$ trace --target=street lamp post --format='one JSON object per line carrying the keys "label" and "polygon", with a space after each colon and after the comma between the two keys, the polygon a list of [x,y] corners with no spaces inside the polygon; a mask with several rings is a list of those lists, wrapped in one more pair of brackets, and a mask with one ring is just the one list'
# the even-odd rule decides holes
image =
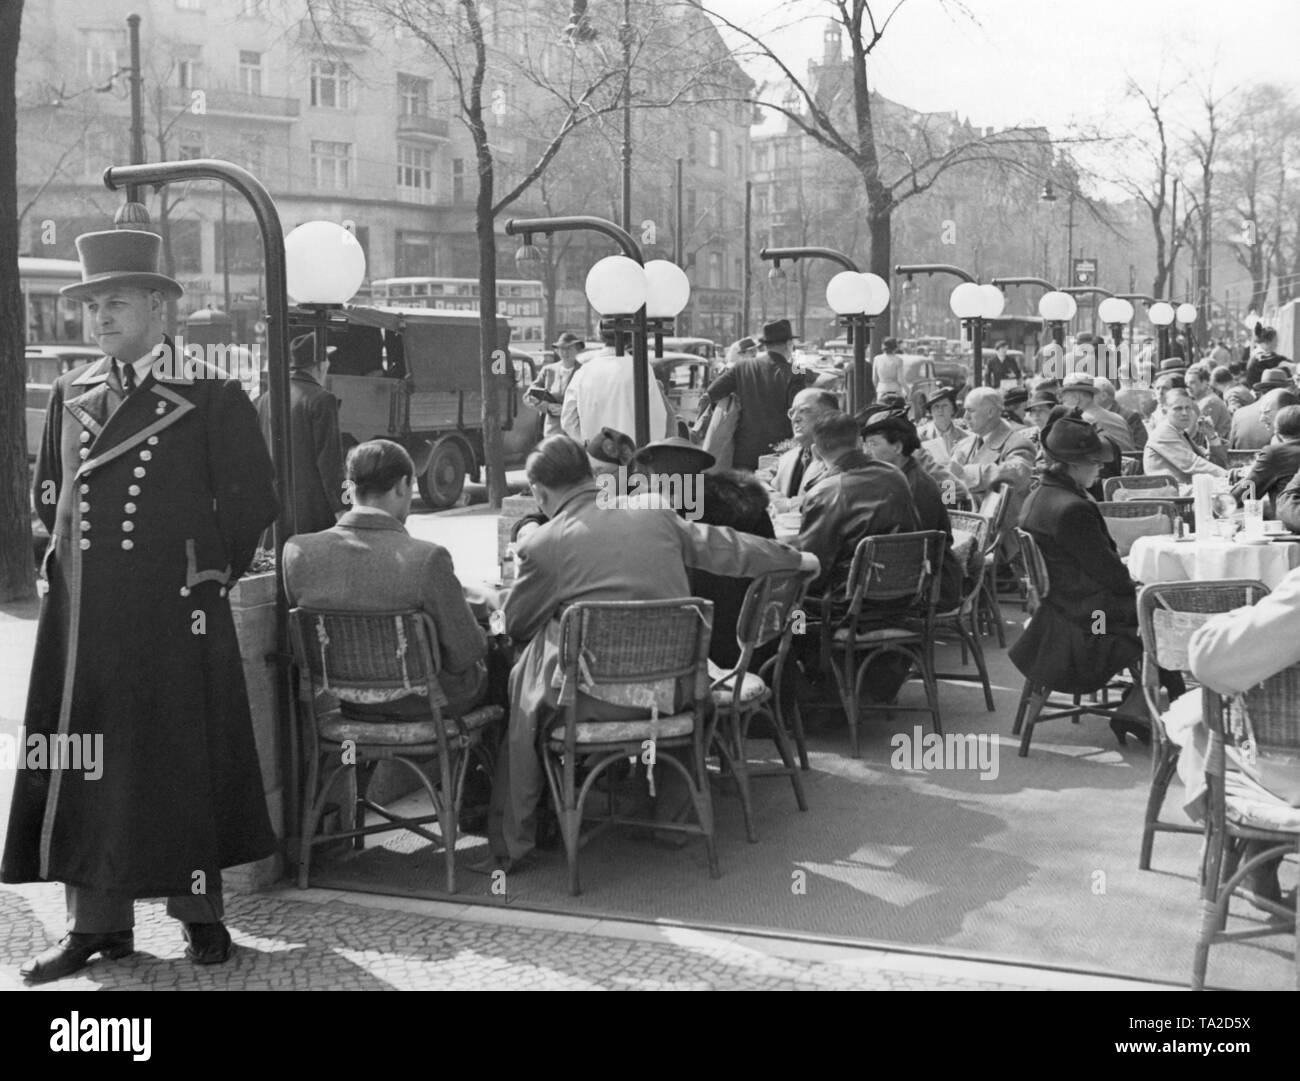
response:
{"label": "street lamp post", "polygon": [[1195,348],[1193,327],[1198,317],[1198,310],[1192,303],[1182,303],[1175,309],[1175,317],[1178,323],[1183,329],[1187,343],[1187,360],[1190,365],[1195,359]]}
{"label": "street lamp post", "polygon": [[849,412],[857,416],[871,403],[866,398],[866,355],[874,318],[888,306],[890,295],[889,286],[878,275],[845,270],[835,275],[827,285],[826,294],[828,306],[839,316],[840,325],[847,327],[854,349],[853,381],[850,390]]}
{"label": "street lamp post", "polygon": [[1169,328],[1176,318],[1176,313],[1174,307],[1163,300],[1150,305],[1148,313],[1149,319],[1157,328],[1158,336],[1159,360],[1163,361],[1169,357]]}
{"label": "street lamp post", "polygon": [[[504,227],[506,235],[523,237],[523,252],[531,247],[533,234],[549,235],[555,232],[588,230],[598,232],[615,240],[628,260],[643,268],[644,262],[640,249],[627,230],[605,219],[589,216],[565,216],[561,217],[507,220]],[[634,411],[637,444],[643,446],[649,442],[649,396],[648,327],[645,295],[630,320],[633,342]],[[603,304],[606,300],[626,302],[634,286],[629,286],[627,290],[615,290],[615,296],[607,297],[597,282],[597,291]],[[621,283],[631,278],[620,263],[615,271]],[[588,300],[592,299],[590,288],[592,277],[588,275]],[[617,313],[625,316],[631,313]]]}
{"label": "street lamp post", "polygon": [[1124,346],[1124,327],[1131,322],[1134,314],[1133,305],[1127,300],[1119,297],[1109,296],[1101,301],[1098,307],[1098,316],[1110,329],[1114,351],[1117,355],[1117,360],[1124,360],[1124,363],[1116,363],[1116,374],[1131,372],[1132,349],[1130,344],[1127,358],[1123,358]]}
{"label": "street lamp post", "polygon": [[[841,266],[848,272],[860,274],[857,264],[847,255],[834,249],[822,247],[764,248],[759,253],[760,260],[772,262],[773,266],[768,276],[774,281],[785,277],[781,267],[781,261],[794,262],[802,258],[815,258],[828,260]],[[866,407],[874,399],[874,389],[867,377],[866,364],[866,333],[853,334],[854,326],[851,322],[848,326],[853,350],[852,378],[847,389],[849,411],[855,413]],[[888,302],[888,291],[886,286],[886,305]]]}
{"label": "street lamp post", "polygon": [[973,381],[975,386],[982,386],[983,325],[985,320],[996,318],[1001,314],[1005,304],[1005,297],[997,287],[990,284],[982,286],[972,282],[962,282],[955,287],[950,296],[950,307],[954,315],[969,327],[973,353]]}
{"label": "street lamp post", "polygon": [[1054,343],[1063,351],[1065,325],[1073,318],[1077,311],[1077,303],[1070,294],[1059,290],[1055,290],[1045,294],[1040,299],[1038,307],[1040,316],[1050,324]]}
{"label": "street lamp post", "polygon": [[[894,267],[895,274],[906,275],[909,283],[914,274],[946,274],[960,278],[963,282],[978,286],[976,278],[964,269],[950,264],[939,264],[901,264]],[[982,386],[982,321],[977,324],[971,323],[974,351],[972,359],[972,376],[973,386]],[[976,313],[982,320],[982,314]]]}

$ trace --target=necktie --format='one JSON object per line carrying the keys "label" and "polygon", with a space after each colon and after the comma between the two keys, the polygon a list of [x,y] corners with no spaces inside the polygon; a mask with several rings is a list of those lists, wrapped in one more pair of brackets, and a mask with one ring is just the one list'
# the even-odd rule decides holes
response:
{"label": "necktie", "polygon": [[134,365],[121,362],[119,362],[119,372],[123,390],[124,397],[129,396],[135,388],[136,384],[136,376]]}

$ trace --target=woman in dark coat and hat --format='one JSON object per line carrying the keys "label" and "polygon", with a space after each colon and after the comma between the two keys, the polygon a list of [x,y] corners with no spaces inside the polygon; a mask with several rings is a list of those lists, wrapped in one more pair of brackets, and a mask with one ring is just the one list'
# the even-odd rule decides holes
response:
{"label": "woman in dark coat and hat", "polygon": [[[1087,495],[1111,449],[1079,411],[1056,407],[1041,435],[1045,464],[1039,485],[1025,498],[1019,526],[1034,537],[1045,561],[1051,589],[1008,654],[1019,671],[1028,678],[1063,693],[1090,693],[1106,686],[1117,673],[1138,663],[1143,651],[1138,631],[1135,586],[1094,501]],[[1126,731],[1149,743],[1151,730],[1142,704],[1140,686],[1135,683],[1120,704],[1120,715],[1110,725],[1122,743]]]}

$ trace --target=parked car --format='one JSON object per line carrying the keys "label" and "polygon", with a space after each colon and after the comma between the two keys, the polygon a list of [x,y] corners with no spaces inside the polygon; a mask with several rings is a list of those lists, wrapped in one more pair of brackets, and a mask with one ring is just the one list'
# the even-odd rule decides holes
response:
{"label": "parked car", "polygon": [[26,347],[26,413],[27,447],[29,460],[35,460],[39,449],[53,382],[61,375],[102,356],[102,351],[91,345],[70,345],[61,343],[30,345]]}

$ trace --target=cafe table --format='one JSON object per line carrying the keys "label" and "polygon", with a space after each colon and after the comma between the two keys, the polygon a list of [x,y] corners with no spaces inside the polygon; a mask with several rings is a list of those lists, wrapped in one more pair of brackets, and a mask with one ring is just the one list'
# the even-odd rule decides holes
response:
{"label": "cafe table", "polygon": [[1300,540],[1270,539],[1261,544],[1247,543],[1219,538],[1177,538],[1166,535],[1138,537],[1134,540],[1127,559],[1131,577],[1144,584],[1222,579],[1246,579],[1262,581],[1274,590],[1289,572],[1300,566]]}

